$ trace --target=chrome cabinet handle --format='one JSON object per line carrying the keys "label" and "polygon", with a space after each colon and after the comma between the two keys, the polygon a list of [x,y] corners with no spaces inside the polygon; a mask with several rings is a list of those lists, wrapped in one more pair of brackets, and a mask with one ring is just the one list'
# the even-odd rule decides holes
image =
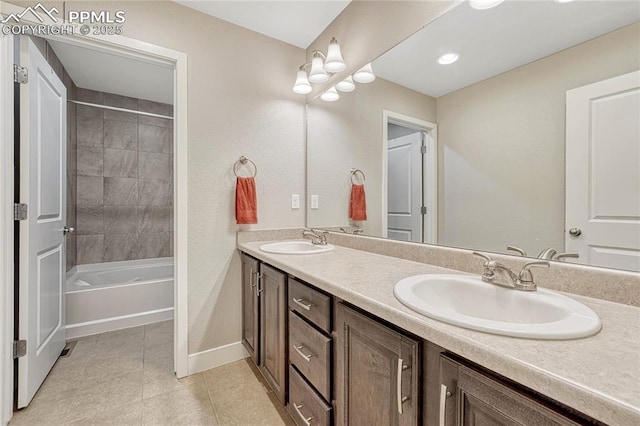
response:
{"label": "chrome cabinet handle", "polygon": [[251,288],[253,288],[257,286],[257,282],[254,281],[254,276],[257,276],[258,272],[251,269],[250,276],[250,284]]}
{"label": "chrome cabinet handle", "polygon": [[397,399],[398,413],[403,415],[403,403],[411,399],[407,396],[402,396],[402,372],[409,367],[403,364],[403,359],[399,357],[398,361],[397,374]]}
{"label": "chrome cabinet handle", "polygon": [[439,411],[439,426],[445,426],[446,406],[446,399],[453,395],[447,390],[447,385],[441,384],[440,394]]}
{"label": "chrome cabinet handle", "polygon": [[304,358],[307,362],[311,362],[310,361],[313,356],[312,354],[304,354],[301,350],[305,348],[302,344],[298,346],[294,344],[293,347],[300,356]]}
{"label": "chrome cabinet handle", "polygon": [[310,311],[312,306],[314,306],[310,303],[305,303],[304,299],[300,298],[300,299],[293,298],[293,301],[298,305],[304,309]]}
{"label": "chrome cabinet handle", "polygon": [[300,409],[304,407],[304,405],[300,404],[293,403],[294,408],[296,412],[305,424],[305,425],[309,426],[311,425],[311,421],[314,417],[313,416],[307,417],[304,416]]}
{"label": "chrome cabinet handle", "polygon": [[256,295],[258,296],[263,292],[262,283],[263,274],[261,274],[258,272],[256,272]]}

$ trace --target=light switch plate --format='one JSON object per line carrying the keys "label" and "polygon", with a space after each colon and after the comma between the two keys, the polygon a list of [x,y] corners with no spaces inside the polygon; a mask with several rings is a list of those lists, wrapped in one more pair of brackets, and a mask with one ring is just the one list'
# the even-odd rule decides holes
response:
{"label": "light switch plate", "polygon": [[291,197],[291,209],[300,209],[300,195],[298,194],[292,194]]}
{"label": "light switch plate", "polygon": [[317,195],[311,195],[311,209],[318,209],[319,207],[319,196]]}

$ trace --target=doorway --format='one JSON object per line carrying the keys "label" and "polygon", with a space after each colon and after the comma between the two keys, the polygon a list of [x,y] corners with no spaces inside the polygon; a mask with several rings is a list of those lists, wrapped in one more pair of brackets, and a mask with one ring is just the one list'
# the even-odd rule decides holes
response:
{"label": "doorway", "polygon": [[383,173],[384,179],[383,210],[383,235],[391,239],[423,243],[437,243],[437,134],[436,125],[422,120],[388,111],[383,111]]}

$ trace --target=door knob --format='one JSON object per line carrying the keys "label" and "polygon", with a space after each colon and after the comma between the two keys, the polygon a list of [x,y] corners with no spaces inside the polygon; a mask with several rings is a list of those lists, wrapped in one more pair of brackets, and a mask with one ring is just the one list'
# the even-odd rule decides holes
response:
{"label": "door knob", "polygon": [[75,228],[71,227],[64,226],[63,229],[63,234],[65,235],[69,234],[73,234],[75,230]]}
{"label": "door knob", "polygon": [[572,236],[576,237],[580,236],[582,232],[580,228],[574,228],[576,227],[569,229],[569,234]]}

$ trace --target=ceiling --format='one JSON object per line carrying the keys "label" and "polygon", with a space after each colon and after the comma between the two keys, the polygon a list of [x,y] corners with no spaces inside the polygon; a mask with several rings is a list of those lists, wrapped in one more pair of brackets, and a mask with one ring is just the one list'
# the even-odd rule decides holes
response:
{"label": "ceiling", "polygon": [[[633,23],[640,19],[640,2],[633,0],[618,1],[614,0],[580,0],[569,3],[558,3],[553,0],[507,1],[490,10],[474,10],[465,2],[456,7],[374,61],[373,68],[377,76],[433,97],[438,97],[526,64]],[[443,66],[437,63],[438,57],[447,52],[457,52],[461,57],[455,64]]]}
{"label": "ceiling", "polygon": [[175,0],[173,1],[207,14],[301,48],[306,49],[342,11],[349,4],[350,0],[326,0],[322,1],[312,0],[280,1],[246,1],[242,0],[228,1],[209,1]]}
{"label": "ceiling", "polygon": [[137,60],[56,41],[49,40],[50,44],[64,66],[71,78],[78,87],[83,88],[169,104],[173,104],[174,74],[173,67]]}

